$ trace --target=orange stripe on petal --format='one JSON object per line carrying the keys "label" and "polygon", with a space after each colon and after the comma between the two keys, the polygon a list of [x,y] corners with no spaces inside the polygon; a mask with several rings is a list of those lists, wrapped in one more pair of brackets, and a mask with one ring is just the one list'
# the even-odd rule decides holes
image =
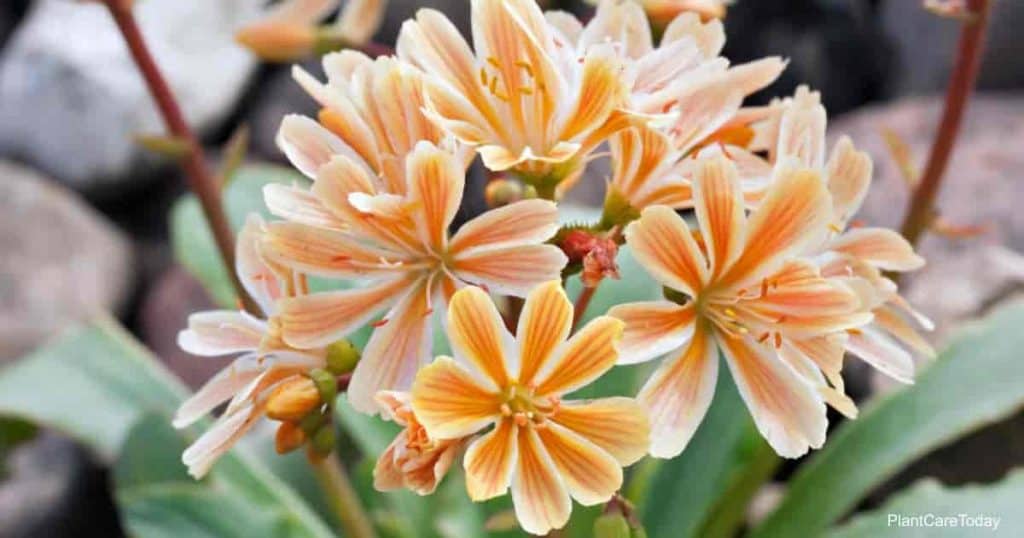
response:
{"label": "orange stripe on petal", "polygon": [[517,334],[520,351],[520,369],[517,380],[522,384],[529,385],[535,376],[549,360],[559,345],[567,339],[573,322],[573,307],[561,286],[560,281],[556,280],[538,286],[528,295],[519,319]]}
{"label": "orange stripe on petal", "polygon": [[441,252],[447,241],[447,230],[456,213],[463,194],[464,177],[460,166],[451,154],[439,149],[428,142],[420,142],[406,162],[409,187],[409,199],[418,206],[415,214],[420,234],[425,244],[431,247],[437,252]]}
{"label": "orange stripe on petal", "polygon": [[618,364],[632,364],[649,360],[682,346],[691,335],[694,327],[695,310],[691,304],[684,306],[668,301],[657,301],[630,303],[613,307],[608,311],[608,315],[622,320],[625,324],[623,338],[619,345],[620,355]]}
{"label": "orange stripe on petal", "polygon": [[530,427],[519,429],[518,460],[511,487],[514,510],[521,527],[527,532],[537,535],[543,535],[551,530],[563,527],[568,521],[571,510],[571,500],[555,466],[534,429]]}
{"label": "orange stripe on petal", "polygon": [[586,439],[570,430],[555,423],[549,423],[546,427],[538,428],[537,432],[544,446],[562,477],[566,487],[571,496],[584,506],[591,506],[608,501],[622,483],[623,475],[619,463],[610,454]]}
{"label": "orange stripe on petal", "polygon": [[664,206],[653,206],[644,210],[639,220],[633,222],[626,228],[625,237],[634,255],[645,269],[664,285],[691,295],[702,289],[703,285],[707,278],[707,267],[705,259],[695,241],[686,222],[671,209]]}
{"label": "orange stripe on petal", "polygon": [[713,278],[727,268],[739,255],[744,243],[744,229],[745,219],[743,199],[739,185],[735,166],[721,154],[710,157],[703,158],[698,162],[693,183],[696,213],[706,247]]}
{"label": "orange stripe on petal", "polygon": [[560,278],[562,269],[568,261],[563,251],[558,247],[551,245],[526,245],[488,250],[480,250],[459,253],[453,261],[452,268],[460,279],[487,287],[492,292],[520,297],[525,297],[532,288],[541,283]]}
{"label": "orange stripe on petal", "polygon": [[366,324],[372,317],[398,299],[401,295],[413,282],[405,277],[373,285],[366,288],[326,292],[286,299],[279,302],[280,314],[284,339],[291,346],[308,349],[327,345],[347,335]]}
{"label": "orange stripe on petal", "polygon": [[829,249],[855,257],[884,270],[895,271],[910,271],[922,267],[925,263],[924,259],[915,253],[909,242],[894,230],[879,228],[859,228],[850,230],[832,240],[829,244]]}
{"label": "orange stripe on petal", "polygon": [[545,242],[558,230],[557,209],[552,201],[533,199],[518,202],[485,212],[479,216],[465,223],[452,238],[449,251],[453,253],[478,249],[491,249]]}
{"label": "orange stripe on petal", "polygon": [[503,388],[509,385],[513,369],[508,365],[517,358],[509,355],[514,352],[513,339],[505,327],[501,317],[489,296],[479,287],[467,287],[455,293],[449,305],[448,316],[448,332],[450,343],[457,357],[466,360],[489,379],[497,388]]}
{"label": "orange stripe on petal", "polygon": [[564,401],[552,420],[582,436],[609,453],[623,466],[635,463],[647,453],[650,441],[650,426],[646,410],[633,398],[611,397],[580,402]]}
{"label": "orange stripe on petal", "polygon": [[587,385],[602,375],[614,365],[619,356],[617,346],[623,334],[624,323],[620,320],[607,316],[601,316],[591,321],[581,329],[562,347],[539,375],[537,393],[542,395],[567,393]]}
{"label": "orange stripe on petal", "polygon": [[500,401],[497,393],[482,386],[475,377],[449,357],[443,356],[419,370],[411,390],[413,408],[418,420],[432,437],[440,439],[453,439],[470,435],[500,418]]}
{"label": "orange stripe on petal", "polygon": [[513,420],[499,420],[494,429],[476,440],[469,446],[464,458],[464,465],[466,472],[466,487],[470,499],[477,502],[503,495],[507,490],[511,480],[513,468],[518,456],[518,428]]}
{"label": "orange stripe on petal", "polygon": [[828,181],[828,189],[832,196],[835,217],[841,225],[848,221],[859,209],[868,191],[870,185],[873,165],[869,156],[865,153],[855,149],[849,137],[843,136],[838,141],[832,151],[826,170]]}
{"label": "orange stripe on petal", "polygon": [[674,457],[683,451],[707,412],[713,397],[718,371],[718,349],[707,329],[703,328],[694,332],[691,342],[673,358],[665,360],[644,385],[637,397],[650,413],[651,441],[650,453],[655,457],[664,458]]}
{"label": "orange stripe on petal", "polygon": [[402,270],[401,266],[397,267],[386,265],[380,260],[386,260],[393,263],[401,261],[399,257],[388,251],[371,247],[353,240],[352,236],[336,230],[329,230],[291,222],[276,222],[268,224],[262,243],[262,251],[271,260],[304,273],[335,278],[353,278],[375,276]]}

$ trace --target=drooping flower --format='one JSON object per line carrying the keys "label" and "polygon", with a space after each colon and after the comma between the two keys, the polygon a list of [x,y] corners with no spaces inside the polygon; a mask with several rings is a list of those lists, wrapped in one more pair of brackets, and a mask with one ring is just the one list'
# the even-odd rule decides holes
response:
{"label": "drooping flower", "polygon": [[451,467],[465,443],[463,439],[432,439],[417,420],[410,403],[411,396],[405,392],[383,391],[377,394],[377,400],[385,412],[386,416],[404,428],[379,457],[373,473],[375,489],[385,491],[403,488],[413,491],[420,495],[427,495],[433,492]]}
{"label": "drooping flower", "polygon": [[[242,355],[217,374],[179,407],[173,422],[175,427],[184,428],[203,417],[223,402],[230,400],[226,410],[211,427],[184,452],[182,459],[193,476],[199,478],[206,474],[217,459],[237,442],[266,412],[277,389],[303,379],[305,373],[326,365],[326,350],[322,348],[300,349],[289,346],[282,340],[280,320],[277,316],[276,300],[296,292],[302,281],[297,275],[283,275],[264,260],[260,252],[259,237],[265,225],[258,216],[252,214],[239,234],[236,253],[236,271],[247,292],[255,299],[268,318],[262,319],[241,311],[219,310],[196,313],[189,317],[188,328],[178,334],[178,344],[184,351],[201,356]],[[289,404],[294,404],[293,393],[289,392]]]}
{"label": "drooping flower", "polygon": [[[561,249],[543,243],[558,230],[556,205],[546,200],[524,200],[487,212],[464,224],[451,238],[448,229],[463,197],[464,171],[458,158],[422,140],[405,160],[405,187],[400,195],[392,192],[352,158],[338,154],[316,169],[316,180],[310,191],[299,195],[314,199],[322,209],[314,219],[270,223],[263,245],[269,259],[300,272],[331,278],[368,280],[366,287],[318,293],[282,300],[280,315],[283,339],[297,348],[313,348],[326,345],[367,324],[383,310],[388,310],[376,327],[355,370],[347,395],[355,408],[368,414],[379,411],[373,397],[378,391],[408,388],[417,369],[430,358],[432,315],[435,308],[443,309],[454,291],[469,282],[506,295],[524,296],[535,284],[558,277],[567,260]],[[274,190],[266,193],[268,207],[281,207]]]}
{"label": "drooping flower", "polygon": [[242,26],[236,33],[236,40],[264,60],[274,62],[292,61],[315,53],[318,48],[352,47],[366,44],[380,25],[387,0],[348,0],[334,23],[328,26],[319,26],[320,21],[338,7],[339,0],[285,0],[276,4],[261,17]]}
{"label": "drooping flower", "polygon": [[[735,165],[721,154],[699,159],[694,172],[694,199],[699,232],[692,232],[686,222],[667,206],[650,206],[624,232],[635,256],[654,278],[671,290],[668,300],[614,306],[608,313],[627,322],[620,363],[635,363],[669,352],[668,357],[645,384],[637,398],[651,411],[652,456],[671,457],[683,451],[710,405],[718,372],[718,352],[722,353],[760,432],[780,456],[796,457],[824,443],[827,422],[823,391],[806,381],[798,370],[818,368],[817,362],[790,364],[780,349],[809,338],[837,333],[866,324],[872,316],[862,311],[859,295],[838,280],[823,278],[815,265],[799,257],[807,247],[822,241],[832,214],[829,194],[817,172],[795,166],[777,168],[774,179],[758,208],[748,217],[745,213]],[[827,360],[815,354],[808,361]]]}
{"label": "drooping flower", "polygon": [[641,459],[648,446],[648,421],[641,406],[631,399],[618,397],[581,401],[562,400],[562,396],[592,382],[613,366],[619,354],[615,346],[621,335],[622,322],[606,316],[596,318],[567,340],[572,324],[573,308],[557,280],[536,287],[527,297],[515,338],[508,332],[490,298],[480,288],[468,287],[457,292],[451,302],[447,327],[455,358],[440,357],[419,372],[412,389],[412,408],[423,427],[433,439],[460,439],[494,426],[469,444],[464,460],[468,494],[476,502],[502,495],[511,487],[515,514],[524,531],[541,535],[568,522],[572,497],[585,506],[606,502],[622,484],[622,467]]}
{"label": "drooping flower", "polygon": [[[872,163],[869,155],[856,149],[848,137],[840,137],[826,162],[825,155],[826,112],[820,101],[820,95],[801,85],[793,97],[782,102],[775,121],[769,122],[765,138],[776,143],[770,154],[775,166],[780,162],[795,160],[805,166],[819,171],[832,197],[833,211],[829,237],[822,243],[812,246],[808,253],[816,255],[823,275],[845,279],[860,295],[867,309],[873,312],[874,320],[870,325],[850,331],[844,348],[890,377],[905,383],[913,381],[914,360],[903,346],[927,356],[935,355],[932,347],[917,333],[914,323],[930,330],[931,322],[912,308],[899,294],[895,282],[885,276],[882,271],[906,272],[923,267],[924,261],[904,238],[893,230],[859,225],[851,226],[851,221],[863,202],[871,183]],[[831,371],[829,378],[841,384],[837,371]]]}
{"label": "drooping flower", "polygon": [[549,23],[534,0],[472,0],[473,49],[441,12],[424,8],[402,26],[397,45],[398,57],[433,75],[427,89],[429,114],[444,130],[479,151],[487,168],[498,171],[511,170],[547,193],[561,181],[582,171],[585,153],[608,135],[604,127],[626,101],[628,91],[622,73],[624,65],[611,44],[594,45],[579,55]]}

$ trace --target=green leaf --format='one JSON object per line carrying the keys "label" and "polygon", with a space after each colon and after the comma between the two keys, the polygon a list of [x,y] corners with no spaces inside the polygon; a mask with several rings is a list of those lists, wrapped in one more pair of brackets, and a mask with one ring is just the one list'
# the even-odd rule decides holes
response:
{"label": "green leaf", "polygon": [[[206,490],[192,497],[190,488],[212,488],[242,492],[229,500],[229,504],[253,504],[245,510],[274,513],[283,523],[279,535],[315,538],[332,536],[320,518],[286,485],[238,447],[222,457],[206,481],[199,483],[185,477],[180,459],[181,451],[189,440],[169,428],[170,417],[187,392],[147,351],[113,321],[105,318],[69,331],[57,340],[0,371],[0,415],[17,417],[63,431],[86,445],[108,461],[118,461],[114,480],[129,492],[122,507],[124,518],[140,512],[148,518],[163,517],[191,520],[200,517],[204,511],[217,510]],[[166,535],[151,518],[132,532],[139,537],[193,535],[192,527]],[[167,507],[167,502],[181,503],[180,511]]]}
{"label": "green leaf", "polygon": [[[1018,469],[999,482],[989,485],[976,485],[948,488],[933,479],[922,480],[894,497],[877,510],[858,515],[846,524],[827,533],[827,538],[931,538],[937,536],[961,537],[980,536],[988,537],[998,533],[1019,534],[1024,527],[1024,515],[1019,508],[1024,505],[1024,470]],[[956,518],[959,527],[902,526],[890,521],[891,515],[902,516],[922,516],[926,514]],[[960,522],[960,514],[970,517],[972,526],[963,526]],[[995,518],[999,518],[997,527],[984,527],[983,524],[996,524]],[[988,520],[976,519],[980,516],[992,518]]]}
{"label": "green leaf", "polygon": [[[700,532],[710,521],[720,503],[738,501],[725,498],[734,492],[734,488],[758,465],[763,465],[761,447],[763,443],[725,365],[720,368],[713,402],[707,414],[689,444],[680,456],[670,460],[650,460],[643,472],[637,474],[627,491],[640,512],[644,527],[650,536],[666,536],[681,537],[700,536]],[[767,479],[764,472],[756,476],[761,480]],[[742,510],[744,502],[736,508]]]}
{"label": "green leaf", "polygon": [[878,400],[864,410],[858,419],[844,424],[831,437],[824,448],[799,470],[790,483],[787,496],[779,507],[753,534],[758,537],[805,535],[821,532],[855,506],[864,495],[912,461],[940,446],[1018,411],[1024,404],[1021,352],[1024,347],[1024,305],[1019,304],[1000,311],[960,333],[947,350],[918,376],[915,384]]}
{"label": "green leaf", "polygon": [[[197,198],[191,194],[179,198],[172,209],[170,219],[171,241],[175,259],[199,280],[217,304],[225,308],[234,308],[236,304],[236,295]],[[223,200],[228,219],[234,230],[240,230],[248,214],[255,212],[267,218],[271,217],[264,204],[262,190],[265,185],[273,183],[308,185],[309,181],[290,168],[271,165],[245,165],[236,170],[223,193]]]}

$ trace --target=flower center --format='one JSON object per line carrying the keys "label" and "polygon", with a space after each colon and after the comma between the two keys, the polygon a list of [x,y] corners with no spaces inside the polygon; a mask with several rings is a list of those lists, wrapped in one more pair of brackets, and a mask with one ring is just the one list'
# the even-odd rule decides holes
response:
{"label": "flower center", "polygon": [[501,411],[504,416],[513,419],[520,426],[531,424],[537,427],[544,427],[546,420],[552,416],[558,409],[560,405],[560,399],[556,396],[537,396],[535,387],[518,384],[510,385],[504,392],[504,400],[501,406]]}

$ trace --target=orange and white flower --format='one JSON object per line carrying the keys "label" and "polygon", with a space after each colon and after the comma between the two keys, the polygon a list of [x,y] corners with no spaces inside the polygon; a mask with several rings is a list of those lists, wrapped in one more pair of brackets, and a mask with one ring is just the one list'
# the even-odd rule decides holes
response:
{"label": "orange and white flower", "polygon": [[[727,0],[633,0],[641,6],[649,19],[652,26],[662,28],[680,15],[686,13],[695,14],[705,21],[725,18],[727,8],[731,1]],[[592,4],[600,4],[602,0],[586,0]]]}
{"label": "orange and white flower", "polygon": [[648,444],[648,422],[642,407],[632,399],[615,397],[583,401],[563,401],[563,395],[587,385],[611,368],[618,357],[616,345],[622,333],[622,322],[608,316],[597,317],[569,339],[574,310],[557,280],[536,287],[527,297],[515,338],[508,332],[489,296],[479,288],[469,286],[456,293],[450,304],[447,327],[455,358],[440,357],[420,371],[412,388],[412,407],[422,427],[433,439],[460,439],[494,426],[469,444],[464,461],[468,494],[476,502],[502,495],[511,487],[515,514],[523,530],[537,535],[563,526],[569,519],[572,497],[585,506],[606,502],[622,484],[622,466],[634,463],[645,454]]}
{"label": "orange and white flower", "polygon": [[934,356],[933,348],[917,333],[916,324],[930,331],[931,322],[912,308],[899,294],[895,282],[883,275],[882,271],[906,272],[918,269],[925,263],[908,242],[894,230],[857,225],[851,227],[851,221],[863,202],[871,183],[872,163],[869,155],[856,149],[848,137],[840,137],[826,162],[825,155],[826,112],[820,101],[820,94],[801,86],[792,98],[784,101],[773,131],[766,138],[776,143],[770,156],[780,162],[795,160],[806,166],[820,171],[833,200],[833,218],[830,223],[831,235],[824,243],[813,246],[810,252],[817,255],[823,275],[846,279],[860,294],[866,308],[874,313],[874,323],[851,332],[845,344],[846,349],[892,378],[905,383],[913,381],[914,361],[907,348],[927,356]]}
{"label": "orange and white flower", "polygon": [[780,350],[797,342],[862,326],[871,320],[871,315],[861,311],[860,296],[840,281],[823,278],[815,265],[799,257],[810,245],[821,243],[831,218],[831,200],[818,172],[795,166],[777,168],[774,179],[758,208],[747,218],[735,165],[721,154],[699,159],[694,174],[694,199],[699,231],[695,232],[668,206],[650,206],[625,231],[626,242],[653,277],[671,290],[670,299],[614,306],[608,313],[627,322],[620,363],[635,363],[669,352],[669,356],[645,384],[637,398],[650,410],[652,429],[651,455],[668,458],[682,452],[710,405],[718,372],[718,354],[721,350],[758,429],[777,453],[794,458],[824,443],[827,422],[824,394],[800,373],[817,368],[818,355],[811,356],[806,363],[791,364]]}
{"label": "orange and white flower", "polygon": [[322,28],[318,23],[339,6],[339,0],[284,0],[275,5],[259,18],[244,25],[236,32],[236,40],[264,60],[275,62],[291,61],[313,54],[319,46],[360,46],[367,43],[381,24],[387,0],[347,0],[334,24]]}
{"label": "orange and white flower", "polygon": [[326,353],[323,348],[299,349],[287,345],[281,338],[281,327],[276,308],[277,300],[295,291],[302,282],[290,282],[264,261],[260,252],[259,237],[265,225],[257,215],[251,215],[239,235],[236,252],[236,271],[247,292],[258,302],[269,319],[260,319],[245,312],[220,310],[196,313],[189,317],[188,328],[178,334],[178,344],[184,351],[201,356],[217,356],[242,353],[237,359],[217,374],[179,407],[173,422],[175,427],[184,428],[200,419],[222,403],[230,400],[226,410],[211,427],[184,452],[182,459],[192,475],[199,478],[206,474],[217,459],[232,446],[266,413],[269,396],[280,386],[295,380],[311,370],[325,365]]}
{"label": "orange and white flower", "polygon": [[416,418],[410,403],[411,396],[405,392],[383,391],[377,394],[377,400],[385,412],[386,416],[404,428],[380,456],[373,472],[375,488],[380,491],[388,491],[403,488],[413,491],[420,495],[427,495],[433,492],[441,480],[445,476],[464,445],[464,439],[432,439]]}
{"label": "orange and white flower", "polygon": [[579,55],[547,21],[534,0],[472,0],[473,49],[441,12],[424,8],[403,25],[397,44],[398,57],[433,75],[427,86],[429,114],[443,129],[480,152],[485,165],[492,170],[511,170],[545,189],[580,172],[586,152],[607,136],[604,127],[626,101],[628,89],[623,74],[623,63],[611,44],[595,45]]}
{"label": "orange and white flower", "polygon": [[[293,199],[311,199],[318,203],[299,207],[320,207],[288,222],[270,223],[262,246],[270,259],[296,271],[329,278],[370,280],[366,287],[312,294],[280,301],[283,340],[298,349],[325,346],[363,326],[383,310],[389,310],[376,327],[354,372],[348,395],[354,407],[369,414],[379,411],[373,397],[378,391],[408,388],[417,369],[431,356],[431,314],[436,306],[443,308],[456,289],[470,282],[506,295],[524,296],[535,284],[558,277],[567,260],[561,249],[543,243],[557,231],[557,209],[552,201],[524,200],[487,212],[470,221],[449,238],[448,230],[463,197],[464,173],[460,159],[422,140],[405,160],[405,187],[400,194],[388,190],[382,180],[370,175],[365,167],[343,154],[321,156],[328,162],[317,165],[320,154],[310,160],[317,179],[309,192],[299,192]],[[275,190],[266,193],[268,207],[282,207]],[[300,153],[315,154],[316,148],[299,148]]]}

